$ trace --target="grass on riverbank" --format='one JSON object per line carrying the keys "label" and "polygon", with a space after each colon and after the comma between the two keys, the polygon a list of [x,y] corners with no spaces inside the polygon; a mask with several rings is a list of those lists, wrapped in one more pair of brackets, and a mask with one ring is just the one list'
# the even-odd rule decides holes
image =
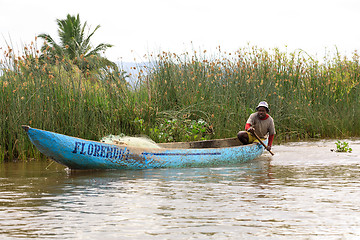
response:
{"label": "grass on riverbank", "polygon": [[298,139],[310,137],[332,137],[359,136],[360,123],[356,120],[360,113],[357,105],[360,99],[359,94],[359,56],[355,52],[351,60],[337,54],[332,57],[325,58],[322,63],[309,57],[303,52],[295,52],[287,54],[276,49],[268,51],[254,47],[247,47],[233,53],[227,53],[219,51],[218,55],[209,59],[204,57],[205,53],[190,55],[186,53],[180,56],[170,53],[162,53],[155,62],[155,68],[148,78],[146,86],[151,86],[151,94],[153,105],[157,107],[159,112],[173,110],[190,109],[198,115],[203,115],[204,119],[213,125],[216,137],[232,136],[242,128],[249,115],[260,100],[265,100],[269,102],[271,107],[271,114],[276,121],[277,133],[277,138],[283,139],[287,138]]}
{"label": "grass on riverbank", "polygon": [[145,73],[139,72],[135,89],[130,88],[126,82],[124,73],[104,69],[100,71],[83,73],[67,59],[62,59],[52,62],[45,57],[41,59],[35,43],[31,43],[18,56],[9,48],[4,51],[0,66],[2,73],[0,77],[0,102],[1,106],[0,117],[1,136],[0,141],[0,160],[18,158],[40,157],[38,151],[33,147],[20,126],[26,124],[39,128],[78,137],[97,140],[108,134],[146,134],[157,141],[186,141],[195,139],[233,137],[243,127],[248,117],[260,100],[266,100],[270,104],[271,114],[275,119],[277,131],[276,140],[292,139],[360,136],[360,123],[357,119],[360,115],[358,106],[360,98],[359,81],[360,66],[358,53],[354,53],[351,60],[339,55],[329,56],[321,62],[313,59],[302,52],[287,53],[274,49],[268,51],[255,47],[246,47],[232,53],[222,52],[219,47],[217,54],[210,55],[205,52],[184,53],[180,55],[166,52],[148,58],[150,64]]}

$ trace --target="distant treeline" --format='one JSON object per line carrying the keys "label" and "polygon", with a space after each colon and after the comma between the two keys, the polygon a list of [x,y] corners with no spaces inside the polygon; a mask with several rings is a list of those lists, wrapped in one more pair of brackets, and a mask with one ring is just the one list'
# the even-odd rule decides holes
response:
{"label": "distant treeline", "polygon": [[78,66],[82,64],[86,65],[86,59],[78,58],[76,65],[67,58],[48,58],[31,43],[18,57],[9,47],[2,54],[0,68],[0,160],[43,158],[33,146],[20,125],[24,125],[87,139],[98,140],[105,135],[122,133],[128,135],[146,134],[157,142],[178,141],[233,137],[243,128],[248,117],[254,110],[259,101],[265,100],[270,104],[271,114],[275,121],[277,133],[274,141],[295,140],[310,138],[340,138],[360,136],[360,101],[359,76],[360,72],[359,55],[355,51],[350,59],[337,53],[329,55],[320,61],[312,58],[302,51],[287,53],[275,49],[267,50],[251,46],[246,47],[234,52],[223,52],[219,47],[215,53],[210,54],[205,51],[178,54],[167,52],[146,56],[149,65],[138,70],[135,83],[129,84],[127,73],[113,68],[81,71]]}

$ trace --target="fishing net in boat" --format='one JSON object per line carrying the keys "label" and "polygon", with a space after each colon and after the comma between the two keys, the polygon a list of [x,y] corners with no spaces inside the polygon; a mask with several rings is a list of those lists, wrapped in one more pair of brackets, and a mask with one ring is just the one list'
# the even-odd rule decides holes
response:
{"label": "fishing net in boat", "polygon": [[161,148],[153,140],[146,136],[137,137],[133,137],[121,135],[110,135],[103,137],[100,141],[105,143],[109,143],[114,144],[131,146],[143,148]]}

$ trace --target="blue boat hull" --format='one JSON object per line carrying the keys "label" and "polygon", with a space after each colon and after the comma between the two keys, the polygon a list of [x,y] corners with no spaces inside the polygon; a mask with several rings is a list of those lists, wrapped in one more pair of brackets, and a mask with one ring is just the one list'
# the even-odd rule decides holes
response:
{"label": "blue boat hull", "polygon": [[23,126],[31,141],[41,153],[57,162],[66,166],[71,169],[138,169],[161,168],[197,167],[206,166],[215,166],[240,163],[251,160],[261,155],[264,149],[262,145],[257,143],[246,145],[216,148],[142,148],[105,143],[87,140],[29,127],[30,126]]}

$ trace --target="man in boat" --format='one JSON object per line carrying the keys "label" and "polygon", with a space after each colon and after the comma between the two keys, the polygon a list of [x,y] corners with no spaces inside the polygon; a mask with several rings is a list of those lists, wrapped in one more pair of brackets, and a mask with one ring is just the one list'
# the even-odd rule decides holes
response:
{"label": "man in boat", "polygon": [[257,112],[251,114],[246,123],[245,127],[245,131],[240,131],[237,135],[238,139],[245,145],[258,141],[254,134],[256,134],[260,139],[264,139],[268,134],[268,143],[267,150],[270,152],[274,137],[275,133],[276,135],[274,121],[272,117],[268,114],[270,110],[267,102],[261,101],[256,108]]}

